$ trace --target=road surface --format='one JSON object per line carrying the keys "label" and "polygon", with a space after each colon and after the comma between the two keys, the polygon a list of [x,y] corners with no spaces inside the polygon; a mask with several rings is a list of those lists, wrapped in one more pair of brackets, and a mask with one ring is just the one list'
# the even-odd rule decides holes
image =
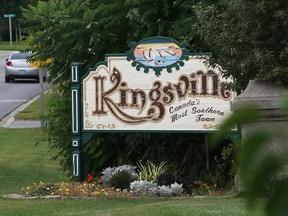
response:
{"label": "road surface", "polygon": [[[10,114],[15,109],[36,96],[41,92],[40,84],[33,80],[20,80],[13,82],[9,83],[5,83],[5,76],[4,72],[5,60],[8,58],[11,51],[0,51],[0,122],[6,116]],[[48,87],[47,83],[44,84],[44,89],[47,89]]]}

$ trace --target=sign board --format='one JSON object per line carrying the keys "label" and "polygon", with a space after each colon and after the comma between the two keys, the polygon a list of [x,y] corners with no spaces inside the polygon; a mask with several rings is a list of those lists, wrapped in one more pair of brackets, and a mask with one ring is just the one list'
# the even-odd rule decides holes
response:
{"label": "sign board", "polygon": [[17,15],[14,14],[4,14],[4,18],[13,18]]}
{"label": "sign board", "polygon": [[[226,90],[222,83],[231,81],[221,77],[219,69],[206,66],[208,56],[194,55],[182,56],[186,54],[179,45],[164,38],[152,38],[141,42],[133,47],[131,61],[126,55],[120,56],[111,55],[107,56],[107,62],[98,65],[93,69],[89,70],[83,78],[83,107],[82,114],[84,131],[101,131],[105,130],[114,131],[212,131],[217,129],[225,117],[230,115],[230,101],[234,99],[234,94],[231,90]],[[167,72],[167,67],[171,70]]]}
{"label": "sign board", "polygon": [[73,63],[71,67],[71,75],[72,87],[71,91],[72,107],[72,141],[73,175],[78,177],[81,182],[85,178],[84,167],[84,160],[82,148],[91,138],[94,133],[99,132],[210,132],[217,130],[223,120],[231,114],[230,103],[236,95],[233,91],[226,89],[225,85],[233,80],[223,78],[220,73],[220,67],[210,67],[207,63],[210,55],[189,54],[185,47],[175,40],[164,37],[154,37],[144,39],[137,43],[129,43],[130,49],[126,54],[111,54],[106,56],[106,61],[99,63],[85,72],[81,63]]}

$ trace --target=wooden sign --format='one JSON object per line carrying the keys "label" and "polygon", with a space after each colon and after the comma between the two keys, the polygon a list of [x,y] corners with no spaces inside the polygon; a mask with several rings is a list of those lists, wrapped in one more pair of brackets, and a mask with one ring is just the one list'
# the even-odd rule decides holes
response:
{"label": "wooden sign", "polygon": [[71,75],[72,87],[71,91],[72,103],[72,119],[73,175],[78,177],[79,181],[83,181],[85,177],[84,160],[82,148],[96,132],[206,132],[214,132],[226,117],[231,114],[230,103],[235,97],[235,93],[224,86],[232,80],[223,78],[220,73],[219,67],[213,68],[208,66],[209,55],[189,54],[183,45],[172,39],[164,37],[154,37],[144,39],[137,43],[133,43],[129,45],[131,49],[125,54],[111,54],[106,56],[106,61],[99,63],[85,72],[81,63],[73,63],[71,67]]}

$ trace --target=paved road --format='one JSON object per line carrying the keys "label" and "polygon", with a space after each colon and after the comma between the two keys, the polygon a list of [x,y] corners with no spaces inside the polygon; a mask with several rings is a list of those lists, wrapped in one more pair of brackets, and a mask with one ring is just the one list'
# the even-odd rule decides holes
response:
{"label": "paved road", "polygon": [[[0,51],[0,121],[6,116],[10,114],[12,111],[37,95],[41,92],[40,84],[34,81],[21,80],[15,81],[17,82],[5,83],[5,82],[4,76],[5,77],[4,73],[5,59],[9,57],[10,51]],[[45,83],[43,88],[47,89],[48,87],[49,86]]]}

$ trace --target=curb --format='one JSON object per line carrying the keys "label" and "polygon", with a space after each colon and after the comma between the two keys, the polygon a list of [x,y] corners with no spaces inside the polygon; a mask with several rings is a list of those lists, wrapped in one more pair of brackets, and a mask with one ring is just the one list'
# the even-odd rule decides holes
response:
{"label": "curb", "polygon": [[40,95],[36,95],[36,96],[24,103],[15,109],[9,114],[2,119],[0,123],[0,127],[9,128],[26,128],[35,127],[39,127],[41,126],[41,122],[39,121],[15,121],[15,120],[14,116],[19,112],[23,110],[40,97]]}
{"label": "curb", "polygon": [[37,196],[27,196],[20,194],[11,194],[2,196],[3,198],[10,199],[60,199],[63,197],[60,195],[53,195]]}

